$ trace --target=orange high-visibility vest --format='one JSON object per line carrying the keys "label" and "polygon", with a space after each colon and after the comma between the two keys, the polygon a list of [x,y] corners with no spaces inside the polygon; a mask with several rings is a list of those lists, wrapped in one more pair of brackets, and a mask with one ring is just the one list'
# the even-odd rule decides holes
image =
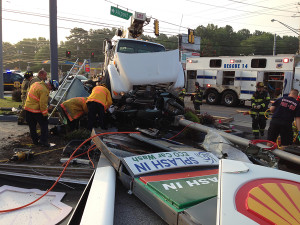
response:
{"label": "orange high-visibility vest", "polygon": [[32,85],[29,89],[25,103],[24,109],[33,113],[42,113],[44,117],[48,115],[48,108],[49,90],[46,83],[43,81],[41,82],[37,82],[33,84]]}
{"label": "orange high-visibility vest", "polygon": [[88,110],[86,103],[87,98],[85,97],[74,97],[76,98],[72,98],[66,101],[61,104],[60,105],[64,111],[70,121],[74,121],[73,120],[78,118],[89,111]]}
{"label": "orange high-visibility vest", "polygon": [[103,105],[105,110],[107,110],[112,104],[112,100],[110,91],[105,87],[103,86],[97,86],[93,88],[92,92],[88,98],[87,97],[87,102],[93,102],[91,101],[97,102]]}

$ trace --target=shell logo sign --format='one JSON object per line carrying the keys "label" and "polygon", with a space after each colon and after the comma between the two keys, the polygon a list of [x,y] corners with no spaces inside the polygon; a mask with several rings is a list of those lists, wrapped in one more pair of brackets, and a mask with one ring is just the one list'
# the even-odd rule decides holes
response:
{"label": "shell logo sign", "polygon": [[276,224],[285,225],[283,224],[292,225],[300,225],[300,183],[288,180],[271,178],[263,179],[254,180],[243,185],[238,191],[235,198],[236,210],[249,218],[262,225]]}

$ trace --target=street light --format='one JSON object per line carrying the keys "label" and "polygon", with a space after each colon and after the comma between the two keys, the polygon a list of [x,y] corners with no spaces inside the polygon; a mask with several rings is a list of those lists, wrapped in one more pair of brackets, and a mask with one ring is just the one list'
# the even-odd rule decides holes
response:
{"label": "street light", "polygon": [[298,55],[300,52],[300,35],[297,31],[297,29],[293,28],[290,26],[284,23],[282,23],[282,22],[275,19],[272,19],[271,22],[277,21],[278,22],[292,31],[298,35],[299,42],[298,51]]}
{"label": "street light", "polygon": [[298,29],[293,28],[288,25],[283,23],[280,21],[273,19],[272,18],[271,22],[277,21],[278,22],[286,27],[295,33],[299,36],[300,35],[296,30]]}

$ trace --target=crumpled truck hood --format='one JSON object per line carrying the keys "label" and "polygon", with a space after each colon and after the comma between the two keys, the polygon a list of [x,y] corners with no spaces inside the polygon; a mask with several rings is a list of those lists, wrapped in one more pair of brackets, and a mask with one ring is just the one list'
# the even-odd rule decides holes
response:
{"label": "crumpled truck hood", "polygon": [[126,80],[129,85],[142,85],[146,84],[153,85],[163,83],[168,83],[172,82],[175,83],[178,79],[182,79],[179,85],[184,86],[184,76],[182,67],[179,61],[179,50],[173,50],[171,51],[162,52],[146,53],[135,53],[131,54],[125,53],[117,53],[115,58],[119,72],[122,79]]}

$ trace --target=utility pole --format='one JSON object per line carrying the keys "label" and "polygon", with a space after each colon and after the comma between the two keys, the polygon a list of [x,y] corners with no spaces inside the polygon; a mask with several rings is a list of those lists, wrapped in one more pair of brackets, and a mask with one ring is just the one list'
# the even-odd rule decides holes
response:
{"label": "utility pole", "polygon": [[3,54],[2,37],[2,33],[3,35],[2,28],[2,0],[0,0],[0,74],[1,72],[0,79],[0,99],[3,99],[4,97],[4,86],[3,69]]}
{"label": "utility pole", "polygon": [[277,55],[276,54],[276,34],[274,34],[274,38],[273,51],[273,56]]}
{"label": "utility pole", "polygon": [[50,17],[49,15],[50,21],[50,48],[51,70],[50,68],[51,74],[51,79],[59,81],[58,74],[58,53],[57,34],[57,0],[49,0],[49,11]]}
{"label": "utility pole", "polygon": [[299,55],[300,51],[300,35],[298,31],[294,28],[284,23],[282,23],[282,22],[275,19],[272,19],[271,22],[277,21],[278,22],[284,26],[298,35],[299,42],[297,54],[298,53]]}

